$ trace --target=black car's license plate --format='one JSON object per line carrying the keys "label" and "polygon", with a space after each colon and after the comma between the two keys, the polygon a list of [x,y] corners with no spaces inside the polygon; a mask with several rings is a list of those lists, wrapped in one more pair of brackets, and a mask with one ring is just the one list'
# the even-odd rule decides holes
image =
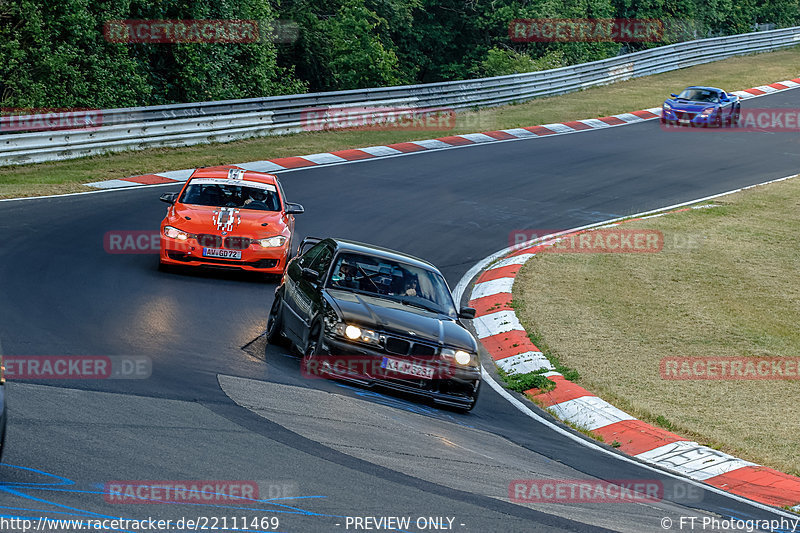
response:
{"label": "black car's license plate", "polygon": [[381,368],[391,371],[408,375],[423,379],[433,379],[434,375],[434,368],[404,360],[384,357],[381,364]]}

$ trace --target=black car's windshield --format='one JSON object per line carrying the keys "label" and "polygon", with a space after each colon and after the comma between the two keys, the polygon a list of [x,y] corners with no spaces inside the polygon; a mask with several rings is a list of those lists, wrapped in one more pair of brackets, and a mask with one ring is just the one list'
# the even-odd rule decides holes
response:
{"label": "black car's windshield", "polygon": [[677,96],[678,98],[692,101],[713,103],[717,103],[720,101],[718,92],[703,89],[687,88]]}
{"label": "black car's windshield", "polygon": [[185,204],[220,207],[230,207],[242,209],[269,211],[280,211],[280,203],[276,187],[270,184],[255,182],[234,182],[230,180],[214,178],[196,178],[191,181],[178,201]]}
{"label": "black car's windshield", "polygon": [[338,256],[327,287],[354,290],[359,292],[388,298],[402,303],[455,317],[456,313],[449,290],[441,275],[436,272],[405,263],[384,258],[354,253],[343,253]]}

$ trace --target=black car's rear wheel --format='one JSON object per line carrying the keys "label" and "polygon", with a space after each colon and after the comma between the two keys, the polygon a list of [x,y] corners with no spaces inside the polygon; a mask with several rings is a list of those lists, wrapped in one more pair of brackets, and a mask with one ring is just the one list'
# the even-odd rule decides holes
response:
{"label": "black car's rear wheel", "polygon": [[280,344],[283,340],[282,331],[283,333],[282,302],[282,298],[276,294],[268,318],[266,336],[268,343],[275,345]]}

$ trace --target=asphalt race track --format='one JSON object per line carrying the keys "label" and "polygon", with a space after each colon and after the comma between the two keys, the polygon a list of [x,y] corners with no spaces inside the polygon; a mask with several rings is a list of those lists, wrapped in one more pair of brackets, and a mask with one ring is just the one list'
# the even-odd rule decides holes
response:
{"label": "asphalt race track", "polygon": [[[300,376],[298,358],[255,339],[263,332],[275,285],[251,276],[232,274],[167,274],[158,271],[156,254],[106,254],[102,241],[107,231],[156,230],[166,208],[157,196],[179,189],[172,185],[48,199],[0,202],[0,339],[4,355],[90,355],[147,356],[153,361],[150,379],[16,382],[8,386],[9,426],[0,479],[0,515],[7,517],[90,518],[279,517],[278,531],[356,531],[346,517],[411,516],[413,532],[417,517],[449,517],[454,531],[614,531],[637,532],[662,531],[661,519],[671,517],[776,518],[771,512],[580,445],[525,416],[485,385],[475,411],[465,415],[401,397]],[[283,173],[282,180],[290,201],[302,203],[307,212],[297,218],[298,236],[339,236],[404,250],[437,263],[453,286],[476,261],[508,245],[513,230],[564,229],[682,202],[799,172],[800,140],[796,134],[699,130],[662,131],[657,120],[577,134],[474,146]],[[659,479],[668,491],[664,501],[654,503],[515,504],[507,498],[512,479]],[[259,483],[258,502],[230,502],[118,504],[103,496],[105,484],[121,480],[245,480]],[[800,107],[800,89],[744,102],[751,107]]]}

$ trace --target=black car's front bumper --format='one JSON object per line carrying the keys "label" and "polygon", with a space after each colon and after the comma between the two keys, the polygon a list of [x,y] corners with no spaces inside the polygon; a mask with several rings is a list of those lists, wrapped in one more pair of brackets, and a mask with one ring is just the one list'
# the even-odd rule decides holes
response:
{"label": "black car's front bumper", "polygon": [[[331,377],[351,381],[367,387],[379,386],[428,398],[436,403],[461,408],[470,408],[476,401],[481,378],[480,369],[453,365],[437,356],[424,358],[400,355],[376,350],[325,335],[321,351],[323,355],[316,356],[318,368]],[[380,364],[386,357],[395,359],[406,360],[435,370],[434,377],[429,379],[412,376],[386,376]]]}

